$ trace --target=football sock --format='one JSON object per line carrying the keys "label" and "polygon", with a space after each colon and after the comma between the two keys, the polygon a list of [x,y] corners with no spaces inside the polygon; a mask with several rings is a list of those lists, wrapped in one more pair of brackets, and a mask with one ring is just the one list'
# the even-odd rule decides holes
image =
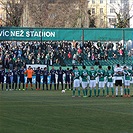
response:
{"label": "football sock", "polygon": [[37,88],[37,81],[36,83],[36,90]]}
{"label": "football sock", "polygon": [[67,89],[67,82],[65,85],[65,89]]}
{"label": "football sock", "polygon": [[78,96],[80,96],[80,89],[78,89]]}
{"label": "football sock", "polygon": [[114,88],[112,88],[112,95],[114,95]]}
{"label": "football sock", "polygon": [[98,97],[100,94],[100,89],[98,89]]}
{"label": "football sock", "polygon": [[43,84],[43,91],[44,89],[44,82]]}
{"label": "football sock", "polygon": [[83,96],[85,96],[85,89],[83,89]]}
{"label": "football sock", "polygon": [[6,82],[6,89],[8,89],[8,84]]}
{"label": "football sock", "polygon": [[103,87],[103,97],[105,94],[105,89]]}
{"label": "football sock", "polygon": [[59,90],[59,82],[57,85],[57,90]]}
{"label": "football sock", "polygon": [[86,93],[86,97],[88,94],[88,89],[85,89]]}
{"label": "football sock", "polygon": [[32,82],[31,85],[31,90],[33,90],[32,86]]}
{"label": "football sock", "polygon": [[61,83],[62,89],[63,91],[63,82]]}
{"label": "football sock", "polygon": [[17,83],[15,83],[15,89],[17,89]]}
{"label": "football sock", "polygon": [[71,85],[71,90],[73,87],[73,83],[72,81],[70,87]]}
{"label": "football sock", "polygon": [[124,94],[126,95],[126,87],[124,90]]}
{"label": "football sock", "polygon": [[23,90],[24,88],[24,82],[23,84]]}
{"label": "football sock", "polygon": [[70,83],[69,85],[69,90],[70,88]]}
{"label": "football sock", "polygon": [[130,95],[130,89],[128,87],[128,95]]}
{"label": "football sock", "polygon": [[11,84],[9,84],[9,89],[11,89]]}
{"label": "football sock", "polygon": [[86,93],[86,97],[88,94],[88,89],[85,89]]}
{"label": "football sock", "polygon": [[107,95],[109,95],[109,88],[107,86]]}
{"label": "football sock", "polygon": [[116,97],[118,94],[118,87],[116,87]]}
{"label": "football sock", "polygon": [[40,81],[39,83],[39,90],[40,88]]}
{"label": "football sock", "polygon": [[54,88],[56,91],[56,84],[54,84]]}
{"label": "football sock", "polygon": [[90,89],[90,98],[92,95],[92,89]]}
{"label": "football sock", "polygon": [[4,87],[4,86],[3,82],[2,85],[2,91]]}
{"label": "football sock", "polygon": [[121,95],[123,95],[123,88],[121,86]]}
{"label": "football sock", "polygon": [[46,82],[46,90],[48,90],[48,84]]}
{"label": "football sock", "polygon": [[94,94],[96,97],[96,88],[94,88]]}
{"label": "football sock", "polygon": [[50,84],[50,91],[52,88],[52,84]]}
{"label": "football sock", "polygon": [[73,90],[73,96],[75,96],[75,87]]}
{"label": "football sock", "polygon": [[26,88],[28,88],[28,84],[26,84]]}
{"label": "football sock", "polygon": [[14,82],[12,85],[12,89],[14,89]]}
{"label": "football sock", "polygon": [[19,88],[20,90],[21,83],[19,83]]}

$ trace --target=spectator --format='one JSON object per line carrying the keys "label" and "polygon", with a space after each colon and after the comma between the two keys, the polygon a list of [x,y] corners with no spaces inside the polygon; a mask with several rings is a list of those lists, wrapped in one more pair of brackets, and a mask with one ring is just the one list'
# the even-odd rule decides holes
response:
{"label": "spectator", "polygon": [[[46,41],[42,43],[38,42],[2,42],[0,45],[0,57],[2,61],[2,66],[8,68],[9,66],[12,70],[12,65],[13,63],[13,67],[17,65],[20,66],[24,63],[25,64],[37,64],[35,63],[41,64],[45,64],[52,65],[56,64],[63,65],[67,65],[67,61],[69,58],[69,64],[82,64],[86,58],[88,62],[88,60],[92,60],[92,62],[96,60],[109,60],[113,58],[119,58],[120,56],[124,58],[123,55],[123,49],[122,51],[123,46],[121,43],[117,42],[115,46],[116,46],[116,50],[114,50],[114,44],[111,42],[107,42],[103,43],[99,41],[97,42],[88,41],[84,42],[82,49],[80,48],[80,44],[81,42],[74,41],[70,42],[66,41]],[[125,55],[127,55],[126,52]],[[66,60],[66,62],[63,61]]]}
{"label": "spectator", "polygon": [[9,69],[12,70],[13,70],[13,63],[14,65],[12,58],[10,58],[9,61]]}
{"label": "spectator", "polygon": [[95,57],[94,52],[91,57],[91,60],[95,60]]}
{"label": "spectator", "polygon": [[82,51],[81,48],[78,48],[77,52],[79,53],[77,54],[81,54]]}
{"label": "spectator", "polygon": [[98,60],[99,59],[96,59],[94,65],[99,66],[100,64]]}
{"label": "spectator", "polygon": [[121,49],[120,48],[119,53],[122,57],[123,54],[123,50]]}
{"label": "spectator", "polygon": [[71,53],[69,51],[68,55],[68,59],[71,59],[72,57]]}

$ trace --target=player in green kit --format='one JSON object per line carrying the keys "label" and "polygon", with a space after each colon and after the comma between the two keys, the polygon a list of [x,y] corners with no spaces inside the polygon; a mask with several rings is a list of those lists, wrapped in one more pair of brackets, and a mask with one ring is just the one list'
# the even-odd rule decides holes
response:
{"label": "player in green kit", "polygon": [[110,69],[112,68],[109,66],[108,65],[108,69],[106,73],[107,79],[107,96],[105,97],[109,97],[109,89],[113,90],[112,91],[112,97],[114,97],[114,93],[113,82],[113,77],[114,71]]}
{"label": "player in green kit", "polygon": [[78,97],[80,97],[80,78],[79,80],[80,76],[80,70],[79,72],[78,67],[75,67],[75,68],[72,73],[73,77],[74,76],[73,89],[73,96],[71,97],[75,97],[75,93],[77,87],[78,90]]}
{"label": "player in green kit", "polygon": [[124,72],[124,97],[130,97],[130,83],[132,72],[132,71],[125,66],[124,66],[123,70],[124,68],[123,74]]}
{"label": "player in green kit", "polygon": [[97,72],[99,78],[99,82],[98,87],[99,85],[98,91],[98,95],[97,95],[99,98],[100,94],[100,89],[103,89],[103,97],[105,94],[105,80],[104,82],[105,74],[105,70],[103,70],[101,65],[100,64],[99,69]]}
{"label": "player in green kit", "polygon": [[81,74],[82,82],[83,96],[83,97],[87,97],[88,93],[88,88],[87,90],[88,82],[88,69],[87,71],[86,66],[81,67],[84,69],[82,71],[81,69]]}
{"label": "player in green kit", "polygon": [[95,70],[94,69],[93,65],[90,69],[89,74],[90,80],[89,84],[90,90],[90,96],[88,97],[92,97],[92,89],[94,89],[94,96],[96,96],[96,83],[97,71]]}

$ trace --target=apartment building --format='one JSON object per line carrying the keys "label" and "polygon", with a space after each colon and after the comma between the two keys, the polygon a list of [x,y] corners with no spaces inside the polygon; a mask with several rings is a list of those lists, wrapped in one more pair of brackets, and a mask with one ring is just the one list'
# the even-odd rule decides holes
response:
{"label": "apartment building", "polygon": [[5,11],[3,6],[1,2],[6,2],[8,0],[0,0],[0,26],[4,25],[5,24],[4,20],[6,20],[6,11]]}
{"label": "apartment building", "polygon": [[92,14],[95,18],[96,22],[96,27],[103,27],[101,28],[107,27],[107,16],[106,18],[107,14],[107,0],[90,0],[89,3],[88,7],[91,11],[91,16]]}
{"label": "apartment building", "polygon": [[130,28],[133,28],[133,0],[129,0],[129,14],[131,18],[130,19]]}

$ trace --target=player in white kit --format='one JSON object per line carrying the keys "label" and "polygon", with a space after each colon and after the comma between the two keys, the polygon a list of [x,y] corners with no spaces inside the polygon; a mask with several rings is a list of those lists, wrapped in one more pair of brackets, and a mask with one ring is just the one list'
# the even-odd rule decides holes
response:
{"label": "player in white kit", "polygon": [[118,86],[120,86],[121,96],[122,98],[123,96],[123,90],[122,86],[123,72],[123,68],[119,66],[121,65],[117,64],[116,68],[114,70],[115,81],[116,91],[116,97],[118,97]]}

